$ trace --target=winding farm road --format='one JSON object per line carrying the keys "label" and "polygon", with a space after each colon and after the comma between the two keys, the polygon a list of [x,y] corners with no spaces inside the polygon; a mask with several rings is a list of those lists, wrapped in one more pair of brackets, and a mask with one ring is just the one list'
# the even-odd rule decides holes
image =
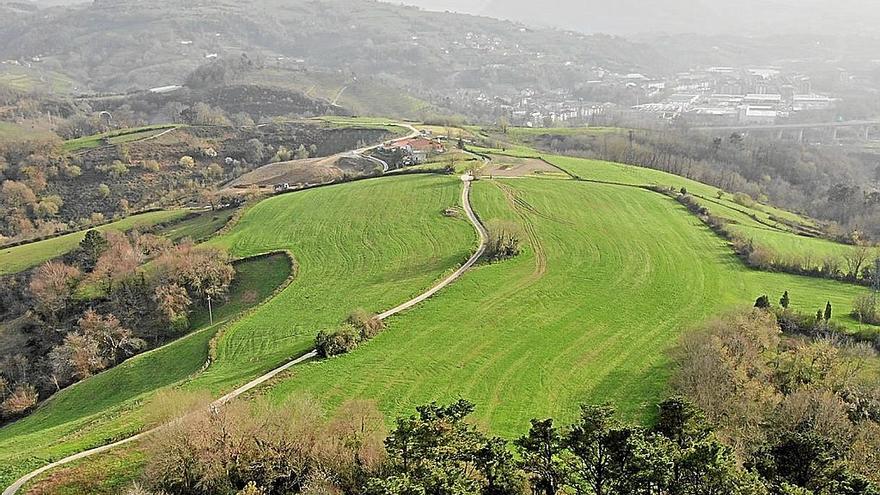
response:
{"label": "winding farm road", "polygon": [[[406,302],[377,316],[379,319],[383,320],[407,310],[423,302],[454,282],[477,263],[485,251],[488,240],[487,230],[473,210],[470,201],[471,184],[474,179],[469,174],[461,177],[463,184],[461,202],[466,214],[479,236],[479,246],[473,255],[455,272],[425,292]],[[159,426],[119,441],[78,453],[51,463],[27,474],[17,480],[2,492],[2,495],[14,495],[28,482],[44,473],[58,467],[99,454],[144,438],[160,430],[166,426]],[[317,358],[317,352],[313,350],[255,379],[218,399],[209,406],[213,408],[220,407],[263,384],[298,364]],[[355,152],[367,151],[363,149]]]}

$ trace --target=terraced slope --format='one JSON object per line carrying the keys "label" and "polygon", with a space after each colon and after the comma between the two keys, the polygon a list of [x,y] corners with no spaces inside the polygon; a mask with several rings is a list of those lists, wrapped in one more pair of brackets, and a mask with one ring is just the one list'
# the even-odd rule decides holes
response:
{"label": "terraced slope", "polygon": [[388,417],[411,412],[414,406],[433,400],[468,398],[478,404],[476,419],[496,433],[511,435],[522,433],[531,417],[571,418],[579,402],[613,402],[631,419],[645,420],[653,414],[653,406],[663,395],[669,373],[667,352],[679,334],[711,315],[734,306],[752,303],[757,295],[791,292],[795,309],[809,312],[831,300],[841,315],[861,288],[825,281],[746,269],[721,240],[673,200],[638,188],[549,179],[512,179],[476,183],[473,196],[476,209],[484,220],[505,219],[520,223],[528,241],[526,252],[513,260],[480,267],[415,311],[391,320],[387,332],[349,355],[299,368],[271,392],[276,401],[297,394],[309,393],[333,406],[351,398],[376,399]]}
{"label": "terraced slope", "polygon": [[[318,330],[339,324],[350,310],[361,307],[374,312],[392,307],[422,291],[466,259],[476,244],[476,235],[466,219],[443,217],[444,209],[458,205],[462,185],[458,177],[408,176],[345,184],[275,197],[254,206],[226,236],[213,239],[211,243],[226,247],[239,258],[277,250],[289,250],[297,259],[297,277],[287,289],[240,321],[225,328],[218,342],[214,364],[185,385],[217,392],[229,390],[309,349]],[[119,396],[114,388],[117,380],[106,380],[96,389],[89,380],[72,389],[63,402],[71,406],[54,407],[51,403],[31,417],[0,430],[0,484],[6,485],[18,476],[51,460],[126,436],[144,426],[138,401],[149,396],[150,390],[170,383],[157,381],[140,389],[141,395],[118,406],[131,395]],[[155,371],[171,366],[191,367],[191,373],[203,365],[207,339],[189,343],[196,335],[150,354],[155,361],[137,371],[147,382]],[[180,349],[191,344],[198,352]]]}
{"label": "terraced slope", "polygon": [[[63,255],[76,248],[85,235],[85,230],[52,238],[9,248],[0,248],[0,275],[20,272],[49,260]],[[182,218],[188,214],[187,210],[161,210],[131,216],[96,228],[99,232],[116,231],[122,232],[138,228],[145,228]]]}

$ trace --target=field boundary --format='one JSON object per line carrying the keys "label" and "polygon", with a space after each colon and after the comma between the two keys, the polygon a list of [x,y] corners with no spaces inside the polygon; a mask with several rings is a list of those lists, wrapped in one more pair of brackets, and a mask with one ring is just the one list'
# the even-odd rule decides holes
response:
{"label": "field boundary", "polygon": [[238,261],[256,259],[281,254],[285,255],[290,263],[290,273],[286,279],[270,294],[260,303],[240,314],[228,321],[220,328],[216,332],[209,342],[208,347],[208,357],[202,369],[202,372],[211,366],[216,360],[216,348],[218,341],[229,327],[245,318],[264,306],[289,287],[294,282],[297,277],[299,269],[299,265],[294,255],[288,250],[272,251],[251,256],[237,260]]}
{"label": "field boundary", "polygon": [[[462,203],[469,220],[479,235],[479,246],[473,255],[455,272],[420,295],[398,306],[379,315],[378,317],[383,320],[407,310],[428,299],[457,280],[476,264],[484,253],[488,242],[488,233],[482,222],[473,210],[470,201],[470,194],[473,177],[466,175],[461,178],[464,185],[462,192]],[[1,495],[15,495],[26,484],[38,476],[55,468],[99,454],[144,438],[167,427],[171,423],[150,429],[121,440],[65,457],[35,470],[21,477],[3,491]],[[210,408],[222,407],[231,401],[269,381],[293,367],[318,357],[316,350],[312,350],[235,389],[211,403]],[[263,303],[271,300],[275,297],[269,297]]]}

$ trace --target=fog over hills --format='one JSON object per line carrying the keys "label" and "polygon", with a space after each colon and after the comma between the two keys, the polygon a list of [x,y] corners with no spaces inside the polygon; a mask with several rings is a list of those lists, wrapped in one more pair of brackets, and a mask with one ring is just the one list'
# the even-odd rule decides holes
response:
{"label": "fog over hills", "polygon": [[661,2],[653,2],[642,0],[553,0],[542,2],[522,0],[494,0],[471,2],[460,0],[408,0],[407,3],[433,10],[451,10],[502,18],[538,25],[550,25],[568,29],[616,34],[660,33],[734,34],[755,35],[790,34],[875,34],[874,26],[880,21],[880,6],[872,0],[840,0],[836,2],[817,0],[743,0],[739,2],[721,2],[714,0],[672,0]]}

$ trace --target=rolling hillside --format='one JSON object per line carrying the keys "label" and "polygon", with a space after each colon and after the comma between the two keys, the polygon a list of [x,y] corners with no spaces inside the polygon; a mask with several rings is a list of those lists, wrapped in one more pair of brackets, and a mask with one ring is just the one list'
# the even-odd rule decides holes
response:
{"label": "rolling hillside", "polygon": [[[127,91],[136,86],[142,89],[183,83],[190,71],[210,60],[208,56],[237,58],[246,53],[254,60],[265,60],[267,65],[299,69],[341,71],[352,81],[373,79],[384,85],[406,90],[428,85],[433,91],[513,82],[519,87],[553,84],[556,79],[600,65],[626,71],[639,67],[662,69],[661,57],[647,46],[615,38],[582,36],[573,42],[569,34],[552,30],[531,30],[509,22],[464,15],[421,11],[414,8],[366,0],[279,1],[261,0],[246,3],[226,1],[205,3],[158,0],[147,4],[130,0],[107,0],[78,6],[53,8],[33,13],[5,16],[0,22],[0,59],[40,60],[34,70],[50,67],[93,90]],[[566,61],[575,61],[573,66],[560,71]],[[539,62],[531,59],[537,53],[545,54]]]}
{"label": "rolling hillside", "polygon": [[[710,196],[716,189],[650,170],[574,158],[548,157],[551,163],[585,180],[574,180],[559,172],[540,177],[485,180],[476,183],[471,200],[483,222],[511,221],[521,228],[525,252],[512,260],[482,265],[420,306],[390,320],[387,332],[346,356],[296,367],[267,392],[274,401],[309,393],[331,409],[349,398],[375,399],[389,420],[421,403],[465,397],[478,404],[476,419],[492,432],[507,436],[519,435],[530,417],[551,415],[570,420],[577,402],[614,402],[627,418],[644,422],[653,416],[653,405],[666,394],[670,351],[679,335],[725,309],[751,305],[759,294],[776,297],[789,290],[795,310],[811,313],[831,300],[839,323],[858,326],[848,315],[853,298],[866,289],[831,281],[748,270],[723,241],[673,199],[641,187],[647,184],[672,185]],[[296,261],[296,278],[287,288],[254,309],[132,360],[63,392],[27,418],[0,429],[0,482],[7,482],[48,460],[127,436],[144,427],[143,401],[170,385],[217,396],[311,349],[316,331],[334,327],[353,309],[381,312],[417,294],[465,260],[473,250],[475,233],[465,219],[443,215],[459,206],[460,181],[454,177],[419,175],[366,180],[273,197],[252,207],[230,231],[207,242],[241,258],[277,251],[289,251]],[[215,333],[211,366],[199,372]],[[720,199],[727,209],[737,205]]]}
{"label": "rolling hillside", "polygon": [[[203,366],[211,336],[220,329],[214,365],[185,383],[187,388],[226,391],[311,348],[317,330],[336,326],[351,310],[361,307],[372,311],[385,310],[420,292],[469,256],[476,236],[466,220],[443,217],[443,210],[458,204],[461,182],[453,177],[411,176],[358,182],[279,196],[265,201],[250,210],[228,235],[212,240],[211,244],[227,247],[237,257],[247,257],[278,250],[290,250],[297,263],[296,279],[289,287],[239,321],[222,323],[129,361],[68,390],[24,419],[0,429],[0,485],[6,485],[28,470],[42,465],[46,458],[56,458],[132,434],[143,426],[142,401],[155,390],[189,377]],[[130,388],[134,379],[138,388]]]}
{"label": "rolling hillside", "polygon": [[814,279],[754,271],[743,266],[721,240],[673,200],[652,192],[630,187],[548,179],[511,179],[479,182],[474,192],[474,203],[483,220],[505,219],[519,223],[528,237],[528,252],[513,260],[481,267],[419,309],[393,320],[387,333],[348,356],[304,366],[270,393],[277,402],[294,395],[309,394],[336,406],[349,399],[376,399],[388,418],[405,414],[422,403],[468,398],[478,404],[476,419],[491,431],[509,436],[519,435],[532,417],[574,418],[579,402],[595,403],[612,402],[631,419],[644,421],[652,417],[655,404],[664,397],[669,369],[668,352],[680,334],[714,314],[733,307],[750,305],[760,293],[778,298],[786,289],[793,295],[795,310],[812,313],[829,299],[843,315],[860,288]]}

